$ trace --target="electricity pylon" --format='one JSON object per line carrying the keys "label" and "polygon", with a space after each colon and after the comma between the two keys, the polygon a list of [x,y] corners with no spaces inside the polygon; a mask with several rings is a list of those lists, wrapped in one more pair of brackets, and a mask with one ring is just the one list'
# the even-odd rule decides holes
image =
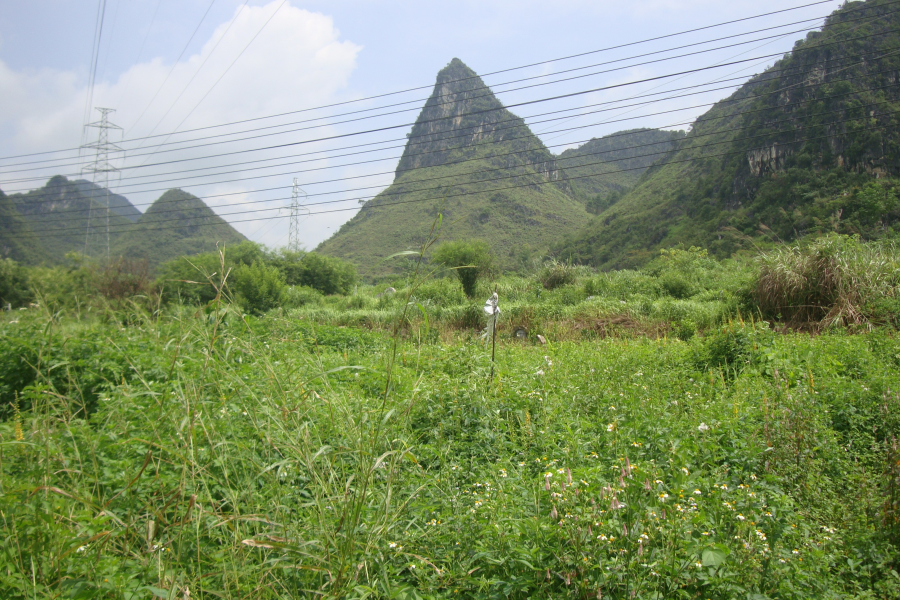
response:
{"label": "electricity pylon", "polygon": [[304,205],[308,196],[299,186],[298,179],[294,177],[290,210],[290,218],[288,248],[292,252],[300,252],[302,247],[299,230],[300,216],[308,214],[308,210]]}
{"label": "electricity pylon", "polygon": [[[122,128],[109,122],[108,117],[116,109],[95,107],[102,114],[99,121],[87,124],[86,127],[93,127],[98,129],[98,138],[97,142],[84,145],[82,148],[96,150],[95,161],[82,168],[82,173],[93,173],[92,180],[94,184],[102,186],[105,191],[105,206],[106,260],[109,261],[110,246],[109,227],[110,202],[109,181],[109,174],[120,171],[109,163],[109,154],[115,152],[123,152],[122,148],[109,141],[109,129],[116,129],[122,131]],[[88,255],[93,201],[95,196],[92,190],[90,201],[85,246],[85,255]]]}

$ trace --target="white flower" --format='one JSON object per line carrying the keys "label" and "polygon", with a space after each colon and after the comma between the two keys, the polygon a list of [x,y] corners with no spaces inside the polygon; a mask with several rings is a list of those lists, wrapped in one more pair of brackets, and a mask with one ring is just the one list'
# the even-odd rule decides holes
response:
{"label": "white flower", "polygon": [[693,493],[693,494],[698,495],[702,495],[702,494],[701,490],[697,489],[695,489]]}
{"label": "white flower", "polygon": [[76,552],[79,553],[85,552],[88,548],[88,546],[84,545],[77,548]]}
{"label": "white flower", "polygon": [[745,518],[742,514],[738,514],[736,518],[741,521],[744,521],[745,519]]}
{"label": "white flower", "polygon": [[615,423],[609,423],[607,426],[607,431],[609,432],[613,432],[615,428]]}
{"label": "white flower", "polygon": [[709,430],[710,428],[709,426],[702,422],[701,423],[698,427],[698,430],[701,432],[705,432]]}
{"label": "white flower", "polygon": [[542,376],[544,375],[544,371],[542,369],[538,369],[536,373],[537,376]]}

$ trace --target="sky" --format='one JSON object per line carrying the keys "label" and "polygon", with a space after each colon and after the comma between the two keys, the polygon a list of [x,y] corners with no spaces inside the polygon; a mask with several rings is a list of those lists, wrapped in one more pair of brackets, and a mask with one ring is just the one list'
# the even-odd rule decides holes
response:
{"label": "sky", "polygon": [[[405,139],[441,68],[456,56],[478,73],[512,111],[523,118],[554,154],[603,135],[638,127],[683,128],[752,75],[762,71],[841,3],[832,1],[758,18],[746,18],[809,4],[815,0],[557,0],[553,2],[489,0],[442,3],[414,1],[190,0],[0,0],[0,188],[9,193],[37,188],[55,173],[77,178],[94,157],[93,150],[78,150],[80,145],[96,140],[97,129],[84,126],[100,117],[91,107],[112,107],[110,139],[124,150],[111,156],[110,189],[129,198],[142,212],[168,188],[179,187],[200,197],[250,239],[274,248],[288,244],[288,207],[296,177],[304,215],[300,227],[301,243],[309,250],[334,233],[367,200],[390,183]],[[92,58],[100,13],[102,25],[94,72]]]}

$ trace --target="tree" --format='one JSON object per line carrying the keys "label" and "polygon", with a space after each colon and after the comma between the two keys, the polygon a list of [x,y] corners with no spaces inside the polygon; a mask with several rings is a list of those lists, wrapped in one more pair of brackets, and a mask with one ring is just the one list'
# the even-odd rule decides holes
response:
{"label": "tree", "polygon": [[350,293],[357,280],[357,274],[355,266],[350,263],[334,257],[327,256],[313,252],[302,253],[283,251],[270,261],[275,266],[284,274],[285,280],[288,285],[298,285],[313,288],[327,295]]}
{"label": "tree", "polygon": [[492,265],[492,258],[488,244],[481,240],[460,240],[442,243],[434,252],[432,258],[434,262],[455,270],[465,293],[467,297],[472,298],[476,295],[476,287],[479,276],[489,271]]}
{"label": "tree", "polygon": [[285,287],[284,277],[276,267],[258,261],[250,265],[242,264],[235,269],[230,287],[234,290],[236,300],[243,309],[252,314],[261,314],[281,305],[284,299]]}

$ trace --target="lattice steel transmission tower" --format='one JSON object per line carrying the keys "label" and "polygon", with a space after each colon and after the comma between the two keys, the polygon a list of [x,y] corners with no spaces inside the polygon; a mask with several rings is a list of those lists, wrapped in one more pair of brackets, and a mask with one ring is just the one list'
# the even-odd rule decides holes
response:
{"label": "lattice steel transmission tower", "polygon": [[308,209],[304,206],[307,199],[307,194],[299,186],[298,179],[294,177],[290,210],[290,219],[288,249],[294,252],[301,252],[302,246],[300,241],[299,224],[301,220],[301,215],[308,215]]}
{"label": "lattice steel transmission tower", "polygon": [[[82,173],[93,173],[92,181],[96,185],[102,186],[105,191],[105,234],[106,260],[109,261],[110,246],[109,227],[110,204],[109,177],[110,173],[118,173],[119,169],[112,166],[109,161],[109,154],[117,152],[123,152],[122,148],[109,141],[109,131],[116,128],[122,132],[122,128],[109,122],[108,117],[116,109],[95,107],[101,114],[100,120],[86,125],[98,129],[98,139],[96,143],[85,144],[82,148],[96,150],[95,161],[82,168]],[[89,255],[89,243],[91,235],[92,207],[95,196],[92,190],[89,207],[85,246],[85,255]]]}

